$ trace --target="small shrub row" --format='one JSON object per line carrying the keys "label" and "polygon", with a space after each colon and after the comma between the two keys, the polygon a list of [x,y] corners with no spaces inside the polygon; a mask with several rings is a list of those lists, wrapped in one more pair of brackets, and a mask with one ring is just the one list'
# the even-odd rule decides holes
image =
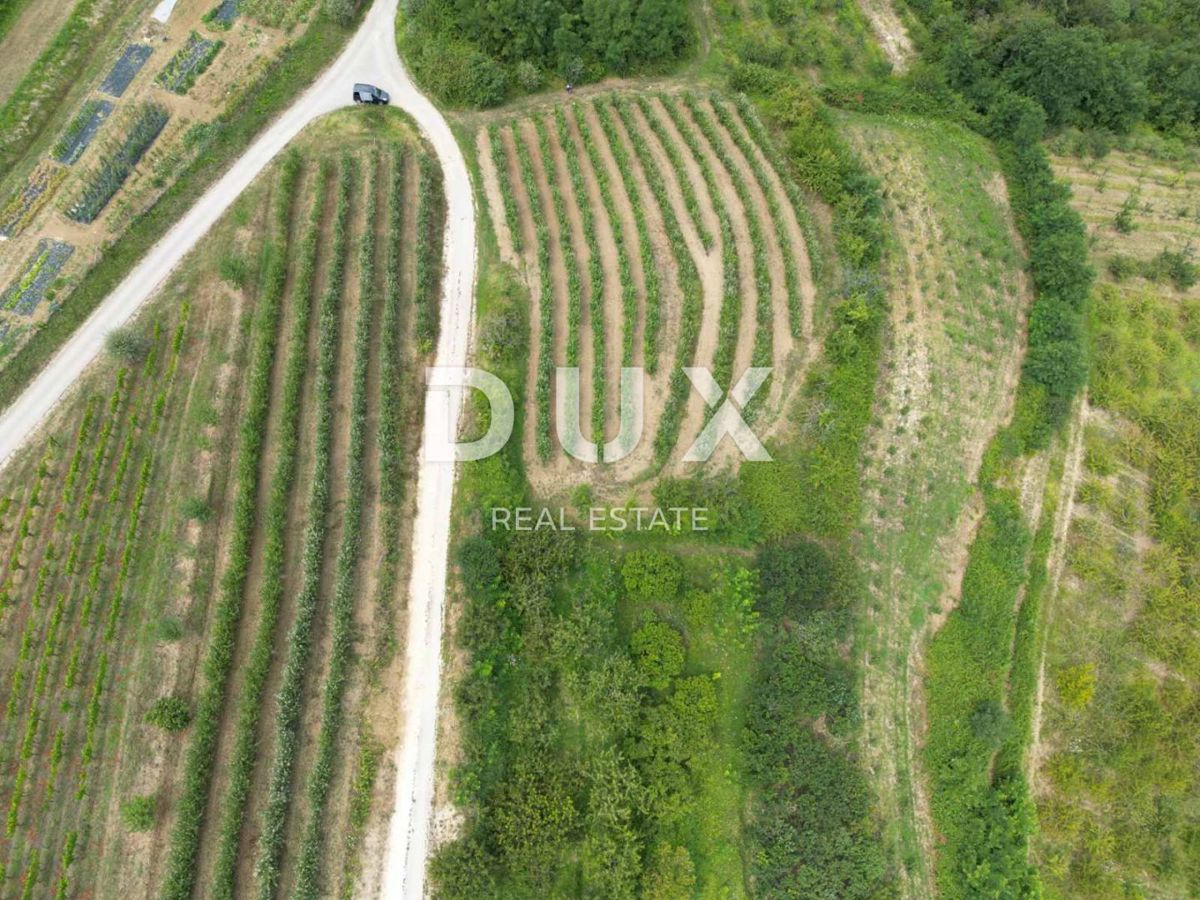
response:
{"label": "small shrub row", "polygon": [[[239,848],[259,744],[259,722],[284,596],[284,572],[290,506],[299,460],[299,445],[303,398],[302,392],[308,360],[309,325],[312,311],[312,274],[316,249],[317,218],[322,204],[318,201],[301,247],[299,269],[292,281],[295,288],[288,305],[295,311],[288,340],[279,426],[277,432],[276,461],[266,515],[258,625],[249,658],[244,665],[245,674],[239,701],[232,754],[229,761],[226,792],[222,800],[217,857],[210,888],[213,897],[233,899],[236,893],[235,882]],[[290,158],[286,165],[302,166],[298,158]],[[368,241],[374,231],[368,230]]]}
{"label": "small shrub row", "polygon": [[[683,98],[691,116],[722,165],[734,188],[744,212],[753,251],[753,267],[756,295],[756,329],[752,360],[754,366],[770,366],[773,354],[773,319],[770,269],[767,257],[767,240],[746,177],[723,141],[718,127],[695,95],[686,93]],[[781,247],[790,246],[787,242],[787,231],[780,230],[777,235]],[[763,195],[771,196],[769,185],[763,185]],[[787,285],[788,291],[794,286]]]}
{"label": "small shrub row", "polygon": [[279,337],[283,294],[286,278],[286,238],[298,171],[294,156],[285,160],[273,213],[272,234],[265,249],[261,290],[252,333],[245,411],[239,431],[237,461],[233,477],[234,498],[227,567],[220,584],[208,645],[204,656],[192,739],[184,760],[182,786],[168,848],[162,896],[179,900],[191,897],[197,880],[197,855],[214,768],[220,720],[224,710],[249,568],[253,534],[256,526],[259,477],[271,391],[271,377]]}
{"label": "small shrub row", "polygon": [[[643,340],[643,356],[646,369],[652,376],[657,371],[662,310],[659,274],[644,210],[637,193],[632,164],[624,146],[620,141],[608,143],[629,200],[635,224],[643,274],[645,297],[645,318]],[[635,321],[636,311],[630,298],[633,293],[633,287],[628,275],[631,256],[628,237],[620,226],[607,170],[603,163],[598,144],[585,115],[577,114],[576,120],[597,177],[621,255],[621,270],[626,323],[624,334],[623,365],[631,365],[633,356],[633,330],[629,323]]]}
{"label": "small shrub row", "polygon": [[495,170],[505,211],[505,217],[514,252],[519,256],[523,251],[523,235],[518,206],[509,176],[508,161],[499,126],[491,123],[487,130],[493,166]]}
{"label": "small shrub row", "polygon": [[[716,238],[709,229],[702,213],[698,197],[682,153],[671,136],[662,126],[646,98],[638,96],[637,103],[652,131],[657,137],[664,153],[669,161],[671,170],[681,192],[689,218],[705,250],[710,250],[715,246]],[[713,194],[713,205],[715,209],[720,207],[717,197]],[[627,125],[631,131],[634,126]]]}
{"label": "small shrub row", "polygon": [[211,64],[224,45],[223,41],[202,38],[196,31],[192,31],[185,43],[176,53],[155,79],[158,85],[175,94],[183,95],[187,93],[196,81]]}
{"label": "small shrub row", "polygon": [[[732,386],[733,369],[741,323],[742,291],[740,276],[740,262],[731,217],[721,198],[718,176],[703,149],[701,138],[671,98],[662,97],[662,106],[686,145],[701,173],[718,218],[722,249],[723,294],[719,315],[717,346],[713,364],[713,376],[719,384],[727,389]],[[639,97],[644,114],[664,144],[670,142],[670,134],[647,99]]]}
{"label": "small shrub row", "polygon": [[[328,666],[324,674],[320,728],[316,743],[316,752],[307,786],[308,818],[297,860],[297,874],[293,897],[315,900],[321,895],[320,880],[324,838],[324,818],[344,717],[344,697],[354,656],[355,607],[362,550],[363,516],[367,486],[366,464],[371,336],[375,328],[375,288],[376,244],[372,227],[367,230],[360,251],[360,302],[354,340],[346,498],[343,507],[343,528],[336,560],[331,604],[331,645]],[[367,207],[367,222],[374,223],[376,190],[370,189]]]}
{"label": "small shrub row", "polygon": [[[305,680],[311,653],[314,623],[319,602],[330,496],[332,442],[335,412],[334,403],[347,252],[346,235],[354,175],[351,159],[343,156],[338,176],[334,234],[327,280],[319,308],[318,331],[320,335],[315,386],[316,424],[313,467],[308,500],[308,519],[303,536],[300,591],[297,597],[295,619],[287,635],[287,650],[277,700],[274,743],[275,753],[268,780],[267,798],[261,815],[255,865],[256,895],[261,900],[269,900],[275,895],[281,873],[287,814],[290,804]],[[311,273],[315,258],[312,254],[319,236],[320,202],[317,203],[305,242],[301,272]],[[328,165],[322,165],[320,182],[323,186],[329,177]]]}
{"label": "small shrub row", "polygon": [[[572,142],[563,107],[555,107],[555,122],[559,144],[567,163],[568,172],[588,252],[588,278],[589,314],[592,336],[593,360],[593,398],[591,423],[593,438],[602,455],[606,397],[606,358],[607,354],[604,304],[605,276],[602,265],[596,231],[597,225],[591,206],[579,157]],[[574,251],[567,241],[570,235],[569,223],[560,217],[560,231],[565,256],[574,256]],[[557,207],[560,194],[556,184],[554,189]]]}
{"label": "small shrub row", "polygon": [[[559,250],[567,280],[566,317],[567,325],[565,366],[578,366],[580,354],[579,337],[583,306],[583,285],[565,201],[559,182],[547,128],[540,116],[533,119],[538,141],[542,170],[547,184],[557,226]],[[554,306],[558,299],[551,295],[548,302]],[[536,199],[531,198],[531,203],[539,203]]]}
{"label": "small shrub row", "polygon": [[418,345],[422,352],[431,352],[437,342],[439,327],[439,289],[442,271],[443,230],[445,223],[445,204],[440,167],[435,160],[423,154],[419,157],[423,188],[420,193],[417,214],[416,282],[415,288],[416,330]]}
{"label": "small shrub row", "polygon": [[[677,344],[678,350],[669,380],[668,395],[654,440],[655,461],[660,465],[666,462],[678,439],[690,386],[682,368],[694,358],[701,322],[703,301],[700,275],[670,201],[666,180],[668,173],[658,168],[646,139],[634,118],[628,100],[616,98],[615,107],[661,214],[677,268],[682,299],[680,315],[680,332]],[[620,138],[611,115],[610,107],[597,102],[595,108],[611,146],[620,145]]]}
{"label": "small shrub row", "polygon": [[550,403],[552,374],[554,369],[553,348],[554,342],[553,287],[550,272],[550,238],[544,215],[540,215],[536,204],[540,195],[528,146],[514,125],[513,132],[526,196],[533,210],[533,219],[537,241],[537,254],[539,277],[539,300],[540,320],[538,330],[539,347],[535,389],[537,414],[536,443],[538,458],[544,463],[549,459],[551,450],[551,416]]}

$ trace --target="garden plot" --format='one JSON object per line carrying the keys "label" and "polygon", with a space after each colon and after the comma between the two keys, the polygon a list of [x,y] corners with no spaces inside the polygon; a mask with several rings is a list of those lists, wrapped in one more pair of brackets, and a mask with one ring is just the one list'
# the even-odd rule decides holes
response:
{"label": "garden plot", "polygon": [[51,198],[66,176],[68,170],[46,159],[38,165],[30,176],[26,185],[9,200],[0,212],[0,237],[11,238],[21,233],[37,213]]}
{"label": "garden plot", "polygon": [[85,102],[83,107],[73,119],[53,148],[52,155],[55,160],[65,165],[72,165],[81,157],[113,109],[113,105],[110,101],[99,99],[92,99]]}
{"label": "garden plot", "polygon": [[203,38],[194,30],[189,36],[187,41],[155,79],[158,85],[176,94],[183,95],[187,93],[201,74],[208,68],[224,45],[223,41]]}
{"label": "garden plot", "polygon": [[50,287],[74,252],[74,246],[58,240],[44,239],[39,243],[35,252],[28,261],[21,275],[0,296],[0,310],[13,312],[25,316],[31,315],[45,296]]}
{"label": "garden plot", "polygon": [[152,54],[152,49],[149,45],[141,44],[132,44],[125,49],[122,55],[105,78],[99,89],[102,92],[118,98],[122,96]]}
{"label": "garden plot", "polygon": [[241,12],[239,0],[224,0],[220,4],[204,16],[204,22],[214,29],[228,30]]}
{"label": "garden plot", "polygon": [[645,437],[632,453],[602,471],[625,485],[644,473],[695,469],[679,459],[704,425],[703,403],[693,399],[683,366],[711,366],[719,383],[732,384],[749,364],[773,366],[781,383],[761,392],[778,409],[783,381],[801,372],[806,354],[792,353],[811,329],[813,291],[807,246],[793,205],[756,123],[746,123],[743,105],[692,94],[666,94],[652,98],[611,95],[485,126],[476,140],[492,217],[499,225],[503,256],[525,274],[535,305],[524,442],[535,488],[550,495],[596,469],[577,466],[562,449],[552,410],[556,408],[555,366],[578,366],[579,433],[600,445],[617,438],[621,367],[645,366]]}
{"label": "garden plot", "polygon": [[106,151],[78,195],[65,212],[69,219],[85,224],[93,222],[124,183],[165,126],[169,116],[165,108],[147,102],[137,109],[130,122],[125,137]]}

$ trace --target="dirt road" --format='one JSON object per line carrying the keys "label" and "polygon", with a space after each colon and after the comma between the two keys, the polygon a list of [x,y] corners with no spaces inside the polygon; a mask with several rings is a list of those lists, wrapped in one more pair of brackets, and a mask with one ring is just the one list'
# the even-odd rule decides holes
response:
{"label": "dirt road", "polygon": [[[350,104],[354,82],[375,83],[390,92],[392,103],[410,114],[433,146],[443,167],[447,212],[441,327],[435,366],[465,366],[470,341],[476,268],[475,213],[470,178],[464,159],[443,116],[412,84],[395,47],[394,28],[398,0],[377,0],[338,60],[250,146],[244,154],[149,252],[68,341],[18,399],[0,417],[0,469],[37,433],[53,409],[102,351],[107,334],[129,321],[251,182],[305,126],[326,113]],[[441,643],[450,518],[455,472],[454,464],[429,462],[422,454],[418,470],[417,505],[409,607],[403,737],[396,751],[397,775],[395,805],[389,833],[383,895],[390,898],[421,898],[424,891],[424,875],[433,787],[434,746],[441,670]],[[458,420],[459,402],[427,404],[425,427],[447,433]]]}

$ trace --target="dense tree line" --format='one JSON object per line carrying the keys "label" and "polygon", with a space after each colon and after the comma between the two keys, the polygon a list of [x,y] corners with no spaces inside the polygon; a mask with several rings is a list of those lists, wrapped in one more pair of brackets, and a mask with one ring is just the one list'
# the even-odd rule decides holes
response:
{"label": "dense tree line", "polygon": [[456,105],[489,106],[498,104],[512,91],[531,92],[542,88],[550,77],[571,82],[596,79],[606,73],[626,73],[679,59],[690,47],[694,33],[685,0],[545,0],[537,4],[516,0],[407,0],[405,11],[404,39],[406,54],[419,80],[445,102]]}
{"label": "dense tree line", "polygon": [[927,56],[943,68],[952,87],[985,104],[1000,90],[1009,89],[1034,100],[1041,106],[1051,129],[1069,126],[1125,132],[1143,120],[1168,133],[1194,139],[1200,126],[1200,7],[1189,0],[1164,0],[1154,3],[1130,3],[1125,0],[1087,0],[1069,3],[1064,0],[913,0],[910,4],[928,26]]}

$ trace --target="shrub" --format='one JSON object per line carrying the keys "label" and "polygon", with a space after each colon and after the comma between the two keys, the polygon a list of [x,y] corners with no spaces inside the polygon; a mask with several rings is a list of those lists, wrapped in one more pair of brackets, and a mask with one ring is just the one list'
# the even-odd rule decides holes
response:
{"label": "shrub", "polygon": [[986,746],[995,749],[999,748],[1011,732],[1011,719],[1005,709],[999,702],[990,699],[982,702],[971,712],[969,724],[972,732],[976,738]]}
{"label": "shrub", "polygon": [[638,550],[627,555],[622,566],[622,574],[625,587],[630,599],[636,603],[657,603],[670,602],[677,595],[682,576],[682,568],[677,558],[667,553],[656,550]]}
{"label": "shrub", "polygon": [[760,610],[771,618],[799,618],[804,614],[829,605],[834,595],[836,577],[833,562],[822,546],[802,537],[792,537],[770,542],[761,547],[758,554],[761,593]]}
{"label": "shrub", "polygon": [[323,0],[322,11],[327,18],[339,25],[345,27],[353,23],[356,10],[356,0]]}
{"label": "shrub", "polygon": [[518,63],[515,72],[516,81],[526,93],[533,93],[541,89],[544,79],[543,74],[536,64],[531,60],[523,60]]}
{"label": "shrub", "polygon": [[236,255],[227,255],[221,259],[219,266],[219,273],[221,278],[230,285],[241,290],[245,286],[248,274],[248,267],[244,258]]}
{"label": "shrub", "polygon": [[1087,706],[1092,700],[1096,686],[1096,674],[1094,665],[1089,663],[1066,666],[1060,669],[1055,675],[1055,685],[1062,701],[1069,709],[1080,710]]}
{"label": "shrub", "polygon": [[1133,215],[1137,207],[1138,199],[1135,193],[1131,193],[1126,199],[1114,219],[1114,227],[1121,234],[1131,234],[1138,227]]}
{"label": "shrub", "polygon": [[685,653],[682,635],[668,624],[660,621],[650,621],[635,632],[631,642],[632,654],[636,666],[648,686],[656,690],[665,691],[670,685],[672,680],[682,673],[685,660]]}
{"label": "shrub", "polygon": [[183,516],[186,520],[204,523],[210,520],[212,515],[212,509],[205,497],[197,496],[192,496],[184,501],[181,510]]}
{"label": "shrub", "polygon": [[172,642],[180,640],[183,636],[184,630],[182,624],[177,618],[166,616],[159,620],[157,627],[157,634],[158,640],[165,642]]}
{"label": "shrub", "polygon": [[155,819],[155,800],[153,796],[146,795],[135,797],[123,803],[120,808],[121,820],[127,829],[134,832],[145,832],[153,828]]}
{"label": "shrub", "polygon": [[106,349],[108,353],[119,361],[132,365],[140,364],[145,360],[151,349],[151,341],[145,336],[132,328],[126,327],[110,332],[106,339]]}
{"label": "shrub", "polygon": [[146,714],[145,719],[149,723],[170,732],[178,732],[187,727],[191,721],[191,711],[189,705],[184,699],[174,696],[166,696],[158,699],[150,708]]}

